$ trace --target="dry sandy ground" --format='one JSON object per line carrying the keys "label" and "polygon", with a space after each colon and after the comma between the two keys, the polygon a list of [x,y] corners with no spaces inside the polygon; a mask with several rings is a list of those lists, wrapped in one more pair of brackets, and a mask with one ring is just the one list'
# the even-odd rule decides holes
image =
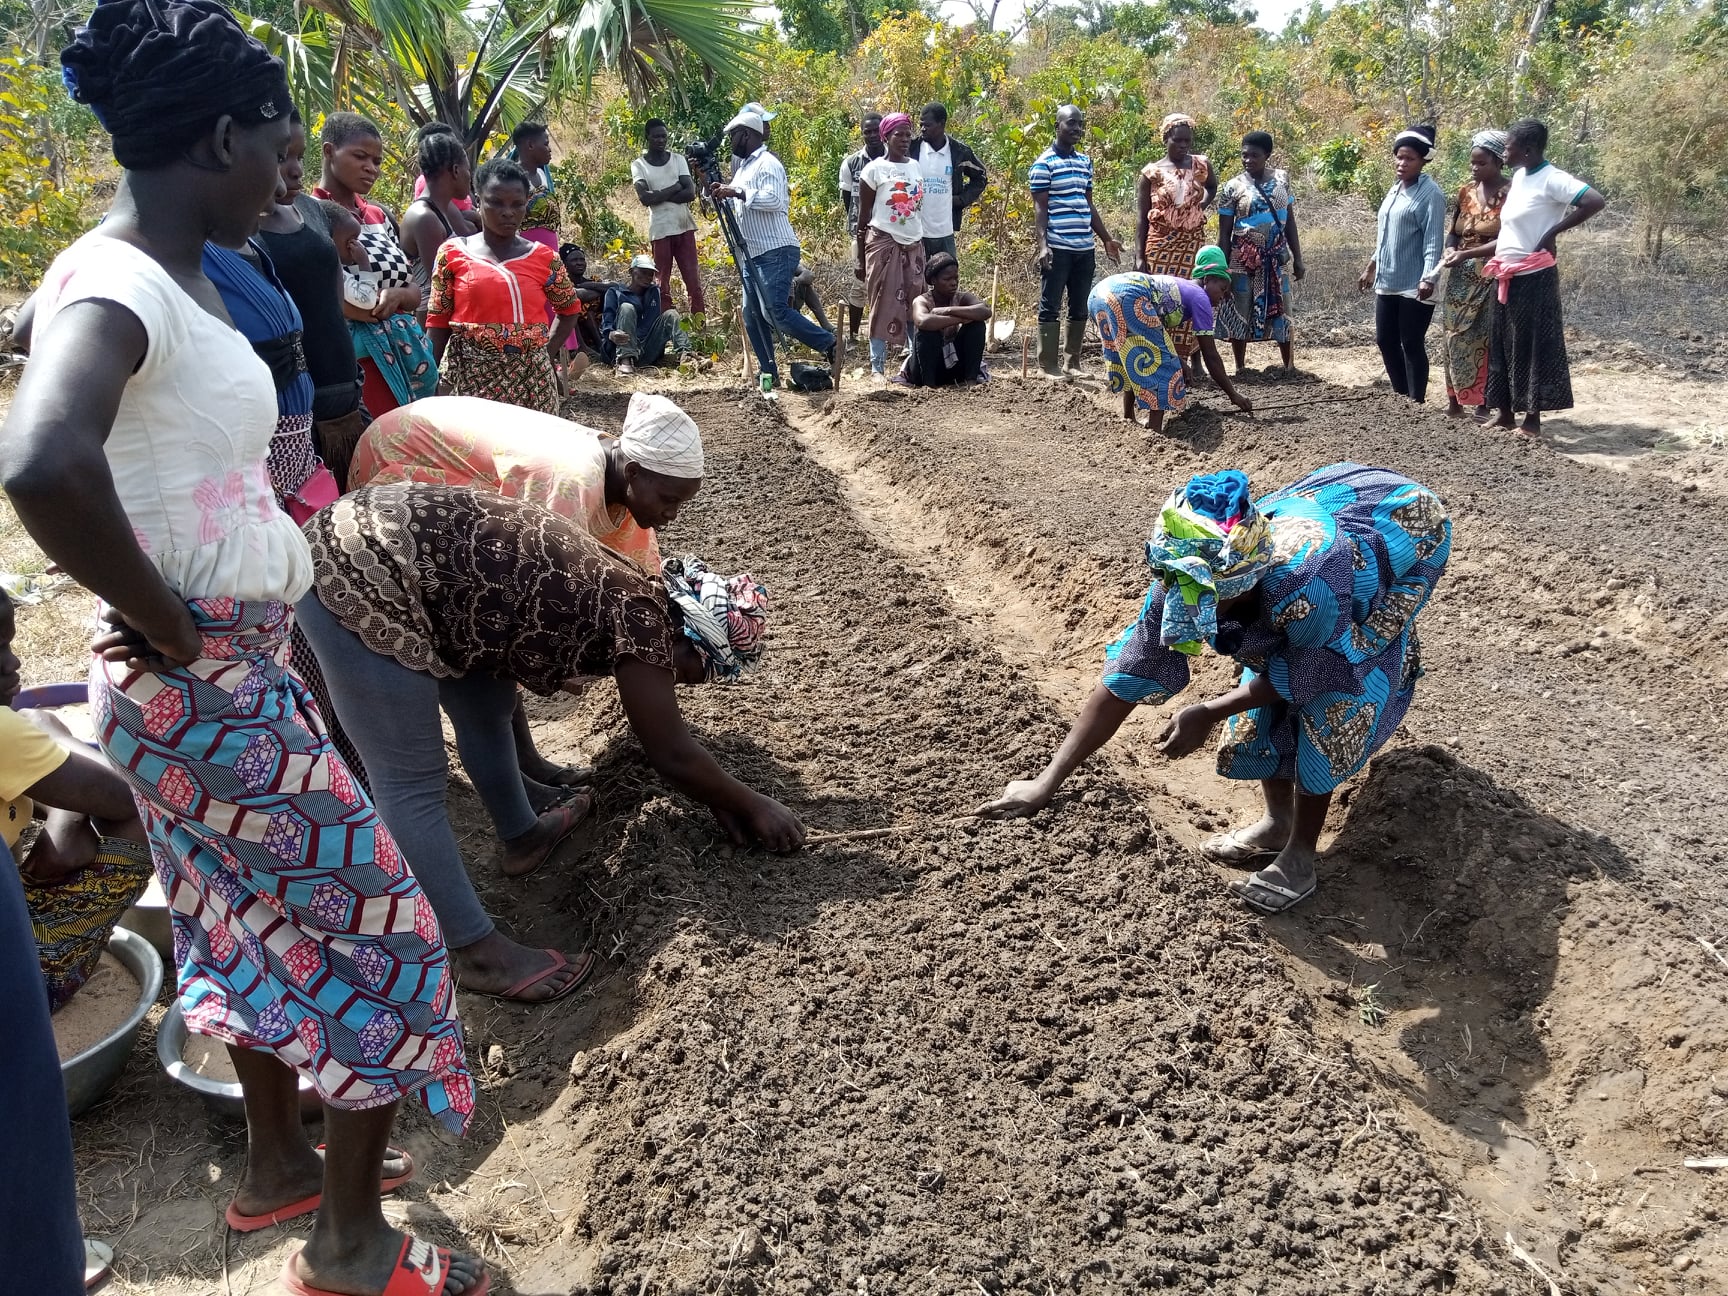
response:
{"label": "dry sandy ground", "polygon": [[[424,1168],[395,1208],[424,1234],[485,1251],[506,1292],[1547,1292],[1503,1241],[1510,1232],[1570,1294],[1728,1291],[1727,1188],[1679,1162],[1728,1147],[1728,964],[1721,875],[1728,771],[1715,739],[1728,682],[1721,640],[1728,576],[1697,507],[1714,504],[1715,458],[1690,435],[1719,388],[1688,383],[1694,417],[1648,431],[1615,421],[1628,375],[1580,373],[1581,409],[1548,434],[1586,437],[1624,473],[1407,408],[1375,392],[1256,380],[1254,422],[1197,410],[1159,439],[1125,427],[1098,390],[1003,382],[963,396],[849,391],[833,402],[788,397],[778,416],[723,390],[690,395],[708,441],[713,477],[666,545],[756,573],[775,595],[772,653],[749,685],[684,695],[691,722],[729,768],[791,803],[820,832],[895,825],[906,831],[778,859],[719,845],[707,815],[661,788],[640,759],[609,689],[535,709],[545,748],[599,764],[600,822],[557,868],[517,885],[498,876],[484,819],[458,776],[450,800],[485,899],[524,938],[600,948],[607,971],[574,1000],[530,1012],[463,997],[482,1111],[461,1145],[410,1112],[399,1131]],[[1400,468],[1441,491],[1457,521],[1456,558],[1423,626],[1428,673],[1405,733],[1339,800],[1317,900],[1276,921],[1247,915],[1190,847],[1252,804],[1199,757],[1171,766],[1150,751],[1157,717],[1140,717],[1038,822],[982,826],[953,818],[1043,759],[1144,585],[1137,546],[1170,483],[1199,468],[1238,463],[1265,489],[1346,456]],[[117,1244],[121,1293],[267,1292],[297,1229],[231,1239],[219,1220],[244,1144],[160,1074],[147,1036],[114,1097],[77,1124],[86,1225]],[[73,592],[23,614],[31,680],[77,676],[82,599]],[[1362,375],[1362,354],[1308,350],[1303,365],[1330,376]],[[600,388],[582,397],[589,421],[615,425],[622,399]],[[15,531],[0,534],[0,568],[37,562]],[[1686,453],[1603,451],[1651,434]],[[1676,562],[1680,535],[1706,551]]]}

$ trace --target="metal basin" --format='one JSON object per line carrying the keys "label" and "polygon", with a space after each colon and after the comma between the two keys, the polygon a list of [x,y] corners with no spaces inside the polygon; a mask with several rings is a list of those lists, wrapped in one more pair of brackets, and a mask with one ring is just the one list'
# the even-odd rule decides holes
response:
{"label": "metal basin", "polygon": [[163,976],[162,960],[150,943],[133,932],[117,929],[110,936],[108,950],[140,983],[140,996],[137,1006],[122,1024],[103,1041],[66,1061],[61,1066],[69,1113],[75,1117],[87,1110],[108,1093],[122,1072],[146,1014],[160,993]]}
{"label": "metal basin", "polygon": [[[170,1008],[158,1031],[157,1040],[158,1058],[170,1078],[197,1094],[215,1115],[243,1120],[245,1113],[241,1088],[238,1083],[214,1080],[200,1075],[187,1065],[182,1056],[189,1034],[178,1000]],[[309,1078],[303,1073],[298,1076],[300,1113],[304,1121],[322,1117],[322,1104]]]}
{"label": "metal basin", "polygon": [[169,910],[158,880],[153,876],[136,903],[127,910],[118,921],[118,926],[140,935],[154,947],[163,960],[165,967],[172,968],[174,964],[173,940]]}

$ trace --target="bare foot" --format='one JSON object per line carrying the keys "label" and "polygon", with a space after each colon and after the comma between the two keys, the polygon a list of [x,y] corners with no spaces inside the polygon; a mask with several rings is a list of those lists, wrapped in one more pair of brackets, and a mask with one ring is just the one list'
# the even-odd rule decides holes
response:
{"label": "bare foot", "polygon": [[[499,995],[547,968],[552,960],[545,950],[523,946],[495,930],[486,937],[451,953],[457,983],[462,989],[481,994]],[[577,956],[556,972],[524,990],[519,997],[522,1003],[544,1002],[566,992],[588,971],[582,956]]]}
{"label": "bare foot", "polygon": [[1449,401],[1446,413],[1449,418],[1456,419],[1461,419],[1465,417],[1466,413],[1463,406],[1455,401]]}
{"label": "bare foot", "polygon": [[559,845],[573,833],[578,826],[593,813],[594,800],[591,792],[578,791],[569,801],[542,814],[528,832],[506,842],[500,868],[507,877],[516,878],[525,876],[542,866]]}
{"label": "bare foot", "polygon": [[[301,1282],[311,1287],[348,1296],[376,1296],[384,1291],[403,1256],[402,1246],[404,1235],[380,1223],[379,1229],[347,1246],[325,1240],[334,1229],[315,1229],[304,1249],[288,1261]],[[482,1260],[470,1255],[450,1252],[440,1296],[458,1296],[479,1287],[486,1270]],[[436,1251],[430,1244],[414,1238],[405,1260],[423,1273],[439,1263]]]}

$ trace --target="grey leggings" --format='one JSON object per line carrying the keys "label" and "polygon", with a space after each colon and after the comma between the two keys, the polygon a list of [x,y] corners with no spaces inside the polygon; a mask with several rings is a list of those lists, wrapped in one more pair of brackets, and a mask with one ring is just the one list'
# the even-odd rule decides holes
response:
{"label": "grey leggings", "polygon": [[439,705],[450,715],[462,764],[501,837],[507,840],[525,834],[537,820],[522,783],[511,726],[516,696],[515,682],[479,674],[444,680],[410,669],[370,648],[335,619],[311,593],[296,606],[297,619],[319,660],[333,705],[366,766],[377,809],[434,909],[448,947],[457,950],[489,936],[495,926],[475,894],[446,810],[447,768]]}

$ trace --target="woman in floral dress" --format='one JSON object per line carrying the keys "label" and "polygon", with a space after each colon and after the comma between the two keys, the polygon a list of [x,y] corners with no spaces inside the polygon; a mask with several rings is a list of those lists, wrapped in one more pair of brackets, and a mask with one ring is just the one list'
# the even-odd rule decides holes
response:
{"label": "woman in floral dress", "polygon": [[[500,401],[551,414],[559,413],[564,388],[555,362],[582,309],[574,285],[553,248],[520,236],[533,190],[532,180],[519,164],[499,158],[482,166],[476,178],[481,232],[442,244],[433,271],[427,319],[434,355],[451,393]],[[556,323],[548,327],[547,308],[556,314]]]}
{"label": "woman in floral dress", "polygon": [[1482,275],[1482,266],[1493,257],[1500,231],[1500,216],[1510,181],[1503,173],[1506,136],[1499,130],[1484,130],[1473,138],[1470,162],[1472,177],[1458,192],[1442,264],[1450,269],[1443,304],[1448,415],[1463,418],[1468,406],[1485,415],[1486,394],[1496,281]]}
{"label": "woman in floral dress", "polygon": [[1277,342],[1286,374],[1294,373],[1291,316],[1291,280],[1304,277],[1297,224],[1287,172],[1268,166],[1275,142],[1269,132],[1253,131],[1243,137],[1241,152],[1243,170],[1220,190],[1218,246],[1226,252],[1233,277],[1233,295],[1218,313],[1217,336],[1231,340],[1237,375],[1243,372],[1248,342]]}
{"label": "woman in floral dress", "polygon": [[[1160,130],[1167,149],[1166,157],[1148,164],[1141,173],[1138,188],[1138,271],[1150,274],[1186,277],[1194,267],[1195,257],[1205,241],[1206,210],[1217,192],[1218,180],[1207,157],[1192,153],[1194,121],[1184,114],[1175,113],[1165,117]],[[1192,360],[1199,348],[1191,325],[1183,324],[1171,330],[1170,339],[1181,358],[1189,381],[1199,377],[1199,365]]]}

